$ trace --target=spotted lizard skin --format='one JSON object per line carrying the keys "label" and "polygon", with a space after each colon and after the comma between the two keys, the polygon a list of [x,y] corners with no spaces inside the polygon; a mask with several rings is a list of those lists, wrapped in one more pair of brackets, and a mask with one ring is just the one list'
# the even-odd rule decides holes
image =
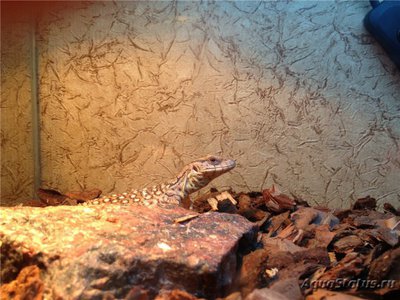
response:
{"label": "spotted lizard skin", "polygon": [[216,156],[209,155],[203,158],[198,159],[187,165],[174,180],[166,184],[157,185],[152,187],[139,190],[133,190],[119,194],[114,194],[105,196],[88,201],[82,205],[118,204],[122,205],[139,204],[149,206],[160,204],[174,204],[179,205],[186,201],[191,193],[195,192],[204,187],[215,178],[233,169],[236,165],[235,160],[226,159]]}

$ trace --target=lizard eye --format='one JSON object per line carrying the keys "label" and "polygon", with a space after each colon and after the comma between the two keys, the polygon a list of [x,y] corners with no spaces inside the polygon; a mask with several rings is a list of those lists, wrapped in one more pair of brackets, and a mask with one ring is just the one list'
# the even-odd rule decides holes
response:
{"label": "lizard eye", "polygon": [[217,158],[212,156],[213,157],[209,157],[208,161],[213,164],[217,164],[219,161]]}

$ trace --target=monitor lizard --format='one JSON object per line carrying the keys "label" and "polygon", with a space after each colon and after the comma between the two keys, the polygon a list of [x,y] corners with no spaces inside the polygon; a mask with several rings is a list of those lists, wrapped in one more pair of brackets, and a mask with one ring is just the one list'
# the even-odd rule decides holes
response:
{"label": "monitor lizard", "polygon": [[87,201],[82,205],[90,205],[113,204],[127,205],[136,203],[147,206],[161,204],[173,204],[180,205],[183,203],[188,203],[188,198],[190,194],[199,190],[204,187],[215,178],[231,170],[236,166],[236,162],[230,159],[226,159],[212,155],[207,156],[196,160],[185,166],[176,178],[168,183],[157,185],[152,187],[139,190],[133,190],[119,194],[113,194]]}

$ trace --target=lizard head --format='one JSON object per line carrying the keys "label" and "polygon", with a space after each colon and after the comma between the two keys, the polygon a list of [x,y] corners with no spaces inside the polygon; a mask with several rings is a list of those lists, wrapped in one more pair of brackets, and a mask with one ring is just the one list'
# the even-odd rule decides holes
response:
{"label": "lizard head", "polygon": [[211,181],[221,175],[231,170],[236,166],[236,161],[228,159],[224,159],[220,157],[212,155],[207,156],[196,160],[186,166],[178,176],[175,184],[171,185],[171,189],[175,189],[182,199],[183,198],[190,194],[204,187]]}
{"label": "lizard head", "polygon": [[228,159],[224,159],[220,157],[212,155],[207,156],[199,159],[189,164],[187,167],[190,170],[189,177],[193,178],[193,180],[207,179],[208,181],[206,184],[212,180],[225,173],[231,170],[236,166],[236,161]]}

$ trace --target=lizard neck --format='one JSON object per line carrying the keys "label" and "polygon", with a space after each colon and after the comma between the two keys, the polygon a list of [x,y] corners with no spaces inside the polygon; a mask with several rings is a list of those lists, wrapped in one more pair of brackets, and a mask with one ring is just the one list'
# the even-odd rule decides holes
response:
{"label": "lizard neck", "polygon": [[173,183],[169,185],[169,191],[182,200],[186,199],[190,194],[199,190],[208,184],[210,180],[198,174],[193,174],[192,170],[189,169],[179,175]]}

